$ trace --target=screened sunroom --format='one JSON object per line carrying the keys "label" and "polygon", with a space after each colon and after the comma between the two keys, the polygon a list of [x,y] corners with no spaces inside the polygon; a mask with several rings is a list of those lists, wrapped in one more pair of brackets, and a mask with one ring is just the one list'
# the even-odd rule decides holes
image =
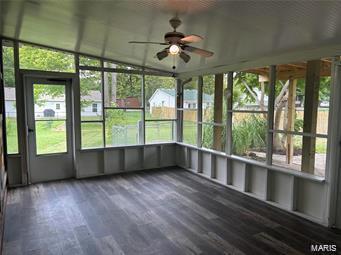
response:
{"label": "screened sunroom", "polygon": [[178,0],[86,1],[0,0],[1,108],[1,230],[3,254],[303,254],[313,252],[339,252],[341,248],[341,167],[340,162],[341,124],[341,36],[339,32],[341,1],[208,1]]}

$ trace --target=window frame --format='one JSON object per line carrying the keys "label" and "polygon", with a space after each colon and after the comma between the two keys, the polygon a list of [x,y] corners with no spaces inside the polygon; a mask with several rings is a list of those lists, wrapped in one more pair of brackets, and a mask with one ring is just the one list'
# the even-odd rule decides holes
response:
{"label": "window frame", "polygon": [[[76,64],[76,68],[78,71],[78,77],[81,70],[82,71],[96,71],[101,72],[102,105],[101,109],[102,117],[100,120],[80,120],[80,149],[81,151],[97,149],[113,148],[122,147],[122,145],[112,146],[107,144],[106,137],[106,128],[105,124],[106,116],[106,110],[136,110],[141,111],[141,120],[142,122],[138,144],[128,145],[125,146],[146,145],[145,125],[147,121],[172,121],[176,124],[176,118],[172,119],[152,120],[146,120],[145,113],[146,109],[145,96],[145,76],[148,75],[160,76],[169,77],[174,77],[170,74],[150,69],[146,69],[136,68],[132,64],[132,68],[117,68],[105,67],[105,65],[108,61],[105,59],[89,57],[90,59],[100,61],[100,67],[94,66],[87,66],[79,64],[79,57],[88,57],[85,54],[79,55],[74,56],[77,58]],[[141,89],[141,107],[119,107],[105,106],[104,101],[104,72],[111,73],[116,73],[136,75],[141,75],[142,80]],[[101,147],[96,147],[86,148],[82,147],[82,128],[81,130],[82,123],[100,123],[102,127],[102,137],[103,143]],[[175,134],[173,134],[173,142],[175,142]],[[115,62],[110,61],[111,64]],[[147,143],[149,144],[154,144],[156,143]]]}
{"label": "window frame", "polygon": [[[172,138],[170,142],[175,142],[177,139],[177,131],[176,133],[177,127],[177,83],[176,78],[175,80],[173,76],[174,82],[174,88],[175,92],[174,101],[174,118],[156,119],[147,119],[146,116],[145,112],[147,111],[147,107],[145,95],[145,89],[146,85],[145,78],[146,75],[143,75],[143,100],[144,114],[143,112],[144,117],[143,121],[144,131],[144,144],[152,144],[165,143],[163,142],[159,142],[147,143],[146,140],[146,123],[151,122],[171,122],[172,124]],[[164,102],[165,101],[162,101],[162,107]],[[154,75],[147,75],[149,76],[156,76]],[[170,76],[166,78],[173,78]]]}

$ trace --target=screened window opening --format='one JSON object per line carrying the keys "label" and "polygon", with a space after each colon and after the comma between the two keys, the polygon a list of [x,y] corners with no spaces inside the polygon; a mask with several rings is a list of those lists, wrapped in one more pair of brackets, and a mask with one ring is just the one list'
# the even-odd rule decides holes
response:
{"label": "screened window opening", "polygon": [[5,104],[6,124],[7,152],[10,154],[14,154],[19,152],[18,145],[17,115],[16,98],[16,87],[14,57],[14,53],[13,44],[8,41],[3,41],[2,54],[3,52],[3,67],[4,89]]}

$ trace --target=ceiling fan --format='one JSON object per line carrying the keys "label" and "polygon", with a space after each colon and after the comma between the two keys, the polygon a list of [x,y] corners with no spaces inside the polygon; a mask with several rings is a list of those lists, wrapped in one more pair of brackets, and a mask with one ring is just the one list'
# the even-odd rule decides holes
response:
{"label": "ceiling fan", "polygon": [[197,54],[203,57],[211,57],[214,53],[210,51],[190,46],[187,44],[199,42],[204,39],[201,36],[192,34],[190,35],[185,35],[182,33],[175,30],[180,26],[182,22],[178,17],[175,17],[171,19],[170,18],[169,22],[171,26],[174,30],[171,32],[167,32],[164,37],[165,42],[149,42],[135,41],[131,41],[128,43],[143,44],[148,44],[167,45],[167,47],[160,52],[156,53],[156,57],[160,60],[166,58],[169,54],[174,56],[178,55],[186,64],[192,58],[185,52],[189,52]]}

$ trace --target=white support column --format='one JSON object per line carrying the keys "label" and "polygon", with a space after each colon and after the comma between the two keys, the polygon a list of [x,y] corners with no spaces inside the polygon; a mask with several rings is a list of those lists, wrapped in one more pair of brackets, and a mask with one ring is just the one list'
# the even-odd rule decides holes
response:
{"label": "white support column", "polygon": [[203,93],[203,78],[204,77],[200,76],[198,78],[198,84],[197,103],[197,147],[202,147],[202,111]]}
{"label": "white support column", "polygon": [[28,173],[27,168],[28,170],[28,146],[27,135],[22,135],[27,133],[26,122],[26,116],[25,111],[26,107],[25,103],[24,86],[22,78],[19,71],[19,45],[18,41],[13,41],[14,53],[14,70],[15,74],[16,94],[16,98],[17,120],[18,142],[18,148],[21,155],[21,179],[22,183],[21,184],[25,185],[30,182]]}
{"label": "white support column", "polygon": [[179,108],[182,109],[183,107],[183,89],[182,84],[180,79],[177,79],[176,82],[176,123],[176,141],[178,142],[182,142],[183,139],[182,130],[183,121],[182,120],[183,112],[178,110]]}
{"label": "white support column", "polygon": [[142,86],[141,90],[142,106],[142,125],[140,125],[139,130],[140,134],[139,139],[140,137],[139,143],[141,144],[145,144],[145,76],[146,75],[142,74]]}
{"label": "white support column", "polygon": [[[80,94],[80,90],[79,59],[79,55],[75,53],[75,65],[76,77],[74,83],[72,84],[73,98],[74,105],[73,110],[74,108],[73,118],[74,140],[74,146],[75,150],[74,155],[74,166],[76,177],[80,176],[79,175],[79,171],[78,162],[77,160],[79,152],[81,149],[81,109]],[[103,135],[104,135],[104,130],[102,131]],[[102,109],[103,111],[103,106]]]}
{"label": "white support column", "polygon": [[228,74],[226,96],[227,115],[226,122],[226,141],[225,150],[226,154],[231,155],[232,153],[232,148],[233,144],[232,137],[232,113],[231,111],[233,107],[233,72],[229,72]]}
{"label": "white support column", "polygon": [[216,177],[216,155],[212,154],[211,155],[211,173],[210,177],[211,179],[215,179]]}
{"label": "white support column", "polygon": [[103,138],[103,146],[106,147],[106,143],[105,126],[105,99],[104,90],[105,92],[104,85],[105,87],[104,80],[104,70],[103,72],[104,65],[104,61],[102,60],[100,61],[101,69],[101,79],[102,97],[102,113],[103,123],[102,121],[103,129],[103,134],[102,132]]}
{"label": "white support column", "polygon": [[297,200],[298,184],[298,180],[295,176],[291,176],[291,185],[289,190],[291,191],[290,202],[289,209],[292,211],[296,211],[297,209]]}
{"label": "white support column", "polygon": [[[233,107],[233,73],[235,72],[229,72],[228,75],[227,79],[226,100],[226,105],[227,109],[226,114],[227,114],[226,121],[225,152],[226,154],[231,155],[232,153],[233,142],[232,139],[232,118],[233,116],[231,111]],[[225,160],[227,160],[226,165],[227,163],[226,176],[226,184],[231,186],[232,182],[232,169],[233,163],[232,165],[232,160],[228,159]]]}
{"label": "white support column", "polygon": [[340,58],[334,58],[333,60],[331,76],[331,85],[329,114],[328,133],[327,158],[325,178],[329,184],[327,189],[326,196],[327,204],[326,215],[329,220],[328,225],[338,227],[336,228],[341,228],[341,160],[340,162],[341,154],[341,125],[339,120],[341,115],[341,63]]}
{"label": "white support column", "polygon": [[245,163],[244,166],[245,166],[244,171],[244,182],[243,191],[245,192],[249,192],[249,188],[250,176],[251,165]]}

